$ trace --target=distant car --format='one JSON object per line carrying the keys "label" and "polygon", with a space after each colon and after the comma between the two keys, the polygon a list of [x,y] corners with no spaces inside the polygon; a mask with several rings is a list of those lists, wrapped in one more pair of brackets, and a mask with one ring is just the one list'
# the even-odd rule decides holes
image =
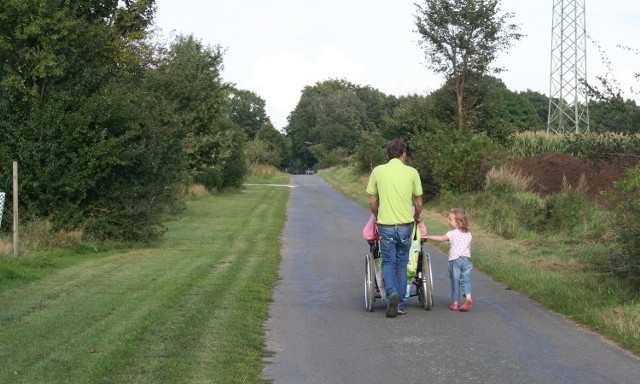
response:
{"label": "distant car", "polygon": [[311,175],[315,173],[313,169],[308,169],[304,172],[306,173],[304,174]]}

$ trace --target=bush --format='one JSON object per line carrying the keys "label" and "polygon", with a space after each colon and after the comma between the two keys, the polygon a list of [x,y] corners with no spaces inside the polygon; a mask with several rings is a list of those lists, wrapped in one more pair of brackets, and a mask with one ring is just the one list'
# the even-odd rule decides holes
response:
{"label": "bush", "polygon": [[520,192],[525,192],[530,191],[532,181],[532,177],[523,174],[520,170],[516,171],[507,166],[501,166],[498,168],[494,167],[486,174],[485,179],[484,188],[486,192],[493,193]]}
{"label": "bush", "polygon": [[527,232],[534,231],[540,228],[545,216],[545,200],[535,193],[529,192],[494,192],[477,193],[474,198],[468,201],[469,209],[473,209],[476,219],[480,222],[488,229],[497,234],[506,238],[513,238],[526,236]]}
{"label": "bush", "polygon": [[627,178],[615,183],[617,203],[615,226],[617,230],[617,243],[618,254],[611,258],[613,270],[618,274],[629,279],[636,285],[640,285],[640,165],[629,170]]}
{"label": "bush", "polygon": [[520,226],[517,217],[517,212],[510,206],[501,202],[499,203],[494,200],[494,204],[487,204],[481,211],[482,222],[493,232],[505,238],[516,238],[520,232]]}
{"label": "bush", "polygon": [[506,151],[484,134],[464,134],[459,130],[443,132],[427,133],[414,137],[410,143],[413,159],[413,164],[421,174],[421,177],[426,176],[424,182],[433,182],[435,186],[425,186],[425,194],[429,195],[435,189],[458,193],[475,192],[483,189],[486,173],[493,167],[501,163],[507,156]]}
{"label": "bush", "polygon": [[251,164],[248,169],[248,174],[253,177],[260,178],[271,178],[275,176],[279,172],[277,168],[271,165],[259,164]]}
{"label": "bush", "polygon": [[590,132],[585,134],[575,134],[563,136],[563,139],[566,143],[565,153],[571,154],[578,157],[586,157],[595,161],[604,160],[627,156],[636,157],[640,156],[640,134],[631,135],[614,133],[594,134]]}
{"label": "bush", "polygon": [[603,236],[606,229],[605,221],[606,214],[598,209],[586,193],[584,175],[580,180],[578,186],[574,187],[567,184],[565,180],[562,192],[558,194],[547,196],[546,211],[545,230],[549,232],[555,232],[579,238],[590,237],[599,237]]}
{"label": "bush", "polygon": [[353,156],[355,161],[357,170],[363,174],[369,174],[377,165],[384,164],[387,160],[386,150],[387,142],[379,131],[375,131],[373,132],[366,132],[362,134],[359,146],[357,146]]}
{"label": "bush", "polygon": [[247,165],[244,153],[244,134],[241,130],[235,129],[232,132],[232,149],[229,157],[225,160],[222,172],[223,180],[223,188],[239,188],[243,185],[247,172]]}
{"label": "bush", "polygon": [[343,166],[347,165],[349,161],[349,157],[348,150],[344,148],[339,147],[323,153],[319,154],[314,153],[318,160],[316,167],[322,169],[331,167],[336,166]]}
{"label": "bush", "polygon": [[195,183],[204,185],[207,190],[212,192],[221,190],[223,186],[223,178],[222,173],[219,169],[215,168],[212,168],[201,171],[193,177],[194,184]]}

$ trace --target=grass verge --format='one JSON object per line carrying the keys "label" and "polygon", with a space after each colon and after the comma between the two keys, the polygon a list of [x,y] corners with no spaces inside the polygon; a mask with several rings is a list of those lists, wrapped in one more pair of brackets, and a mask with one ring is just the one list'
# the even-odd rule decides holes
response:
{"label": "grass verge", "polygon": [[[583,260],[596,257],[595,253],[606,253],[608,248],[564,238],[517,238],[508,240],[490,233],[472,221],[472,230],[474,234],[474,266],[495,280],[503,283],[526,296],[588,328],[597,332],[640,356],[640,301],[636,293],[619,279],[599,273]],[[365,192],[367,177],[354,176],[353,168],[334,168],[320,171],[319,175],[335,188],[364,207],[368,209],[368,197]],[[427,204],[423,218],[430,233],[442,234],[448,229],[445,218],[445,212]],[[432,243],[437,247],[446,252],[446,243]]]}
{"label": "grass verge", "polygon": [[[280,236],[284,226],[289,188],[249,186],[240,191],[190,198],[185,212],[167,224],[169,230],[161,242],[150,247],[107,251],[87,257],[87,253],[55,254],[50,251],[34,252],[30,260],[0,259],[0,264],[16,264],[22,268],[24,275],[35,275],[4,286],[0,293],[0,383],[158,383],[198,382],[217,383],[259,383],[263,363],[264,337],[263,323],[268,318],[268,308],[280,258]],[[45,264],[48,268],[34,267],[28,263]]]}

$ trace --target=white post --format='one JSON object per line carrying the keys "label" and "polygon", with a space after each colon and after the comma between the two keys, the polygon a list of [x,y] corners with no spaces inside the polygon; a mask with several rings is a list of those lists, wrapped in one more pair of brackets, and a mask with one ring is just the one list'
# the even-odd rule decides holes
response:
{"label": "white post", "polygon": [[18,256],[18,164],[16,160],[13,163],[13,246],[14,256]]}
{"label": "white post", "polygon": [[5,194],[4,192],[0,192],[0,225],[1,225],[3,214],[4,204],[5,198]]}

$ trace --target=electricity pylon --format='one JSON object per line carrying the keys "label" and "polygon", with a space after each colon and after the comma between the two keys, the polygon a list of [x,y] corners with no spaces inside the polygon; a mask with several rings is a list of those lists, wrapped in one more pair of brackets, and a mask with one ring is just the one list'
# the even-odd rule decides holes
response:
{"label": "electricity pylon", "polygon": [[588,97],[587,91],[583,83],[587,79],[586,32],[585,0],[554,0],[553,6],[551,50],[551,61],[549,107],[547,131],[562,134],[573,130],[577,133],[589,132]]}

